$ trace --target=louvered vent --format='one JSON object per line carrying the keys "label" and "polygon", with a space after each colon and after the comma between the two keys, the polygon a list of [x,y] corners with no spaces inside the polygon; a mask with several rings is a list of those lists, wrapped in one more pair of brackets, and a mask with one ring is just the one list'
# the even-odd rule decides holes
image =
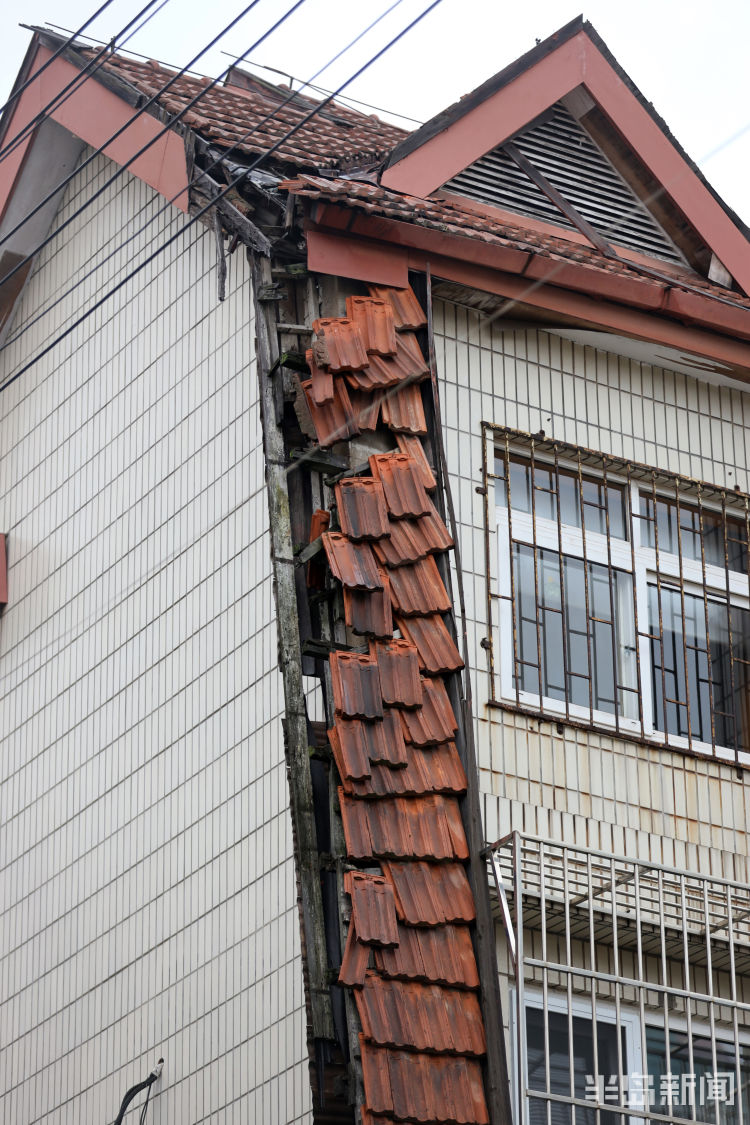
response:
{"label": "louvered vent", "polygon": [[[580,124],[564,106],[558,102],[545,118],[514,138],[514,143],[523,154],[596,230],[614,244],[624,246],[680,264],[685,264],[685,260],[661,227]],[[573,226],[558,208],[499,146],[476,161],[444,185],[447,190],[564,227]]]}

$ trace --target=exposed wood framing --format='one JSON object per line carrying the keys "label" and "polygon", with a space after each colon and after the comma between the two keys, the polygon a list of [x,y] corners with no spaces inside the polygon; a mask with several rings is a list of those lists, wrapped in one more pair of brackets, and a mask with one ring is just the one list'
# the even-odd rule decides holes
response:
{"label": "exposed wood framing", "polygon": [[[265,256],[269,256],[271,252],[271,243],[265,234],[233,205],[225,196],[219,197],[223,187],[215,181],[205,172],[199,172],[191,186],[191,198],[202,205],[216,200],[215,209],[229,235],[237,236],[240,241],[250,249]],[[269,273],[269,283],[271,278]]]}
{"label": "exposed wood framing", "polygon": [[260,303],[256,294],[272,281],[270,259],[252,253],[252,278],[255,308],[258,370],[278,633],[279,663],[283,678],[285,699],[285,739],[292,815],[296,832],[298,877],[309,985],[308,1001],[314,1038],[333,1040],[334,1036],[320,878],[320,870],[314,814],[306,712],[302,678],[302,658],[298,623],[290,513],[286,477],[286,452],[277,409],[278,403],[269,374],[279,357],[275,302]]}

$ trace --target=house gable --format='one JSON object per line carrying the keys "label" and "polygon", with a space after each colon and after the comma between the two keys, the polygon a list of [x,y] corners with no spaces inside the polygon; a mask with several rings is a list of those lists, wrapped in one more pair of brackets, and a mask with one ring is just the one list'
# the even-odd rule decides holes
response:
{"label": "house gable", "polygon": [[[395,149],[380,179],[385,188],[425,198],[443,188],[456,192],[456,181],[463,184],[493,161],[499,147],[533,134],[546,114],[570,117],[636,200],[632,211],[667,238],[675,264],[682,258],[702,275],[718,276],[722,266],[745,293],[750,292],[750,264],[746,232],[737,218],[721,203],[697,169],[610,55],[591,27],[578,19],[415,133]],[[556,224],[564,229],[568,225],[557,207]],[[657,258],[670,260],[663,247]],[[528,209],[509,208],[528,215]]]}

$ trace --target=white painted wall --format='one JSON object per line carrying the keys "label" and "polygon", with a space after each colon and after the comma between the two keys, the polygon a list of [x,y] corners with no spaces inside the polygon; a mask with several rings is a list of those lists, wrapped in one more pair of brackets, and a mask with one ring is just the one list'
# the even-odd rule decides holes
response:
{"label": "white painted wall", "polygon": [[[199,227],[183,237],[0,397],[0,530],[9,533],[10,601],[0,620],[0,1120],[26,1125],[112,1121],[127,1087],[144,1077],[161,1054],[167,1061],[149,1113],[154,1124],[309,1121],[310,1102],[298,919],[281,725],[284,692],[278,670],[249,274],[241,248],[229,262],[228,300],[216,300],[214,236]],[[5,379],[185,220],[126,172],[41,256],[17,312],[12,336],[23,332],[0,356]],[[69,186],[56,222],[69,216],[102,185],[115,166],[100,157]],[[153,218],[123,252],[91,274],[113,245]],[[63,292],[82,272],[87,280],[73,295]],[[60,304],[34,326],[39,311],[60,297]]]}
{"label": "white painted wall", "polygon": [[[750,788],[731,766],[619,740],[611,736],[540,723],[522,715],[490,708],[488,662],[480,643],[487,633],[484,499],[475,489],[482,485],[482,421],[550,437],[731,487],[749,490],[750,394],[719,387],[594,348],[575,345],[551,332],[531,330],[506,331],[499,320],[487,326],[473,310],[437,301],[435,311],[436,346],[448,459],[460,529],[477,728],[477,744],[487,840],[494,840],[513,829],[741,880],[750,879]],[[490,564],[494,563],[495,533],[490,531]]]}

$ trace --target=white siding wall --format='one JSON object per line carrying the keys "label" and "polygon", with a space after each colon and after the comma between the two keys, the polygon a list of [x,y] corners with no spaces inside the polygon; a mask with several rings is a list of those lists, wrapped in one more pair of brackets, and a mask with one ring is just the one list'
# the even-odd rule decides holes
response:
{"label": "white siding wall", "polygon": [[[113,1121],[126,1088],[146,1075],[161,1054],[167,1062],[148,1120],[159,1124],[308,1121],[309,1093],[298,919],[281,725],[283,698],[277,655],[248,267],[241,247],[231,260],[227,301],[217,302],[213,236],[200,227],[191,231],[2,395],[0,403],[0,530],[9,532],[10,602],[0,621],[0,1120],[11,1124]],[[162,209],[163,199],[126,173],[41,257],[15,318],[16,334],[76,278]],[[5,378],[132,265],[185,221],[168,206],[147,230],[0,355]],[[72,182],[56,221],[66,218],[103,183],[114,167],[100,158]]]}
{"label": "white siding wall", "polygon": [[[551,437],[692,476],[747,491],[750,438],[750,394],[718,387],[593,348],[583,348],[544,331],[503,331],[501,322],[483,326],[479,314],[452,304],[436,302],[435,333],[449,465],[460,526],[478,737],[477,746],[487,839],[492,840],[513,829],[744,880],[750,875],[747,826],[750,821],[750,791],[733,767],[586,732],[537,721],[487,706],[489,683],[487,657],[479,642],[487,635],[484,500],[475,490],[482,484],[482,421]],[[495,535],[491,532],[490,549],[494,563]]]}

